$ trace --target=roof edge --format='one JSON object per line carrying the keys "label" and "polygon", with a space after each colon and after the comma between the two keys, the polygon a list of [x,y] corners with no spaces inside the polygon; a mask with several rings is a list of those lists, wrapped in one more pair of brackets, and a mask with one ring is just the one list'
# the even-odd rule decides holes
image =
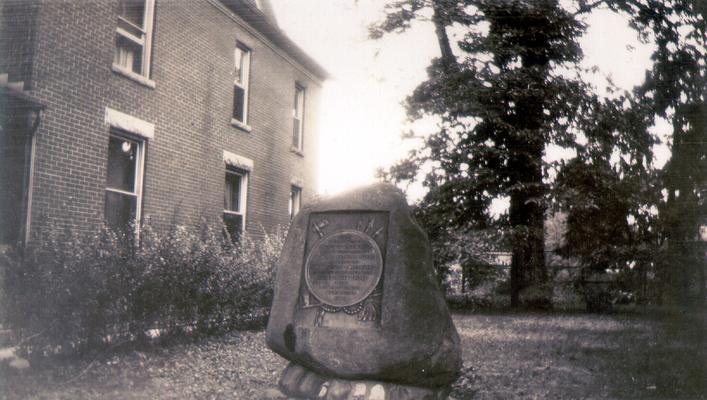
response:
{"label": "roof edge", "polygon": [[304,67],[318,78],[324,80],[331,78],[331,74],[327,71],[315,60],[304,51],[279,28],[264,12],[260,10],[252,3],[244,0],[215,0],[223,5],[230,11],[237,15],[257,31],[262,34]]}
{"label": "roof edge", "polygon": [[2,101],[4,106],[10,106],[9,108],[27,109],[36,110],[42,110],[46,108],[46,106],[35,99],[25,92],[14,90],[0,85],[0,101]]}

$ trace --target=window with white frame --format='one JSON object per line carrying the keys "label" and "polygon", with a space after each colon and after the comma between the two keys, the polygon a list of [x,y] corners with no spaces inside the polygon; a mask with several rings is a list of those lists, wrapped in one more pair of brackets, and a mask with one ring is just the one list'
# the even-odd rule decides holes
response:
{"label": "window with white frame", "polygon": [[224,224],[229,234],[233,240],[237,240],[245,229],[245,223],[247,200],[248,175],[247,171],[228,166],[225,173],[224,200],[224,207],[223,218]]}
{"label": "window with white frame", "polygon": [[292,145],[294,149],[301,151],[303,147],[303,122],[304,112],[305,90],[302,86],[296,85],[295,88],[294,104],[293,109],[293,128]]}
{"label": "window with white frame", "polygon": [[301,207],[301,200],[302,190],[300,187],[292,185],[291,188],[289,203],[289,213],[290,219],[291,221],[299,211]]}
{"label": "window with white frame", "polygon": [[234,91],[233,113],[232,118],[236,121],[243,124],[247,124],[248,112],[248,102],[250,63],[251,51],[247,47],[240,43],[238,43],[235,50]]}
{"label": "window with white frame", "polygon": [[154,0],[118,0],[119,7],[118,22],[116,32],[116,48],[114,58],[114,63],[117,68],[125,71],[143,76],[149,79],[150,75],[152,35],[154,8]]}
{"label": "window with white frame", "polygon": [[114,129],[110,135],[108,153],[105,204],[104,212],[106,223],[112,228],[126,232],[138,223],[140,218],[144,161],[144,141],[136,139]]}

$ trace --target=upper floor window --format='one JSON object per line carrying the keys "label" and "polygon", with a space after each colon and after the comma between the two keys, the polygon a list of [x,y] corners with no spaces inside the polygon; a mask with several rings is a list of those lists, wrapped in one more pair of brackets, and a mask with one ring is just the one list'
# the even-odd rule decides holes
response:
{"label": "upper floor window", "polygon": [[127,232],[139,221],[141,204],[144,157],[144,141],[136,140],[117,131],[112,131],[109,140],[106,186],[105,209],[105,221],[113,228]]}
{"label": "upper floor window", "polygon": [[305,90],[302,86],[296,85],[295,90],[293,113],[293,128],[292,145],[295,150],[301,151],[303,147],[303,122],[304,112]]}
{"label": "upper floor window", "polygon": [[116,49],[114,57],[114,64],[119,69],[142,76],[149,79],[150,75],[150,65],[154,8],[154,0],[119,0],[119,12],[116,33]]}
{"label": "upper floor window", "polygon": [[248,110],[248,97],[251,50],[238,42],[235,51],[234,90],[233,119],[243,124],[247,124]]}

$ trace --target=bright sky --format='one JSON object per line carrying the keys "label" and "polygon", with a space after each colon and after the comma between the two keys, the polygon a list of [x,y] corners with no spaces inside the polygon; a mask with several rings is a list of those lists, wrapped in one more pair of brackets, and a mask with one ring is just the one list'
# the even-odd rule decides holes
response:
{"label": "bright sky", "polygon": [[[420,23],[402,35],[389,35],[378,41],[367,40],[367,26],[381,18],[383,1],[378,0],[271,0],[281,27],[293,40],[332,74],[333,78],[324,84],[320,107],[320,128],[319,192],[332,194],[354,186],[374,181],[375,168],[389,165],[403,157],[417,140],[401,140],[401,134],[407,125],[402,101],[426,76],[425,70],[431,58],[439,53],[432,26]],[[636,35],[621,17],[614,15],[609,11],[599,11],[589,19],[590,29],[580,43],[585,52],[585,65],[598,65],[601,73],[593,79],[599,88],[604,86],[602,76],[609,74],[618,86],[627,89],[641,82],[650,63],[651,47],[639,43]],[[656,149],[658,156],[655,165],[662,166],[669,156],[666,145],[661,145]],[[655,129],[660,136],[669,131],[666,123]],[[559,153],[548,155],[555,158],[563,155]]]}

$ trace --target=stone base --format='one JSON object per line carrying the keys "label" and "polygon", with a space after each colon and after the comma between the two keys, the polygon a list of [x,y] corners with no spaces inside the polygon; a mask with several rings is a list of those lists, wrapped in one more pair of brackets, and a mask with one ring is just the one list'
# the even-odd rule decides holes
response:
{"label": "stone base", "polygon": [[291,362],[282,373],[279,383],[279,389],[270,389],[264,394],[264,398],[270,400],[444,400],[448,398],[450,388],[426,388],[369,380],[350,380],[324,377],[297,364]]}

